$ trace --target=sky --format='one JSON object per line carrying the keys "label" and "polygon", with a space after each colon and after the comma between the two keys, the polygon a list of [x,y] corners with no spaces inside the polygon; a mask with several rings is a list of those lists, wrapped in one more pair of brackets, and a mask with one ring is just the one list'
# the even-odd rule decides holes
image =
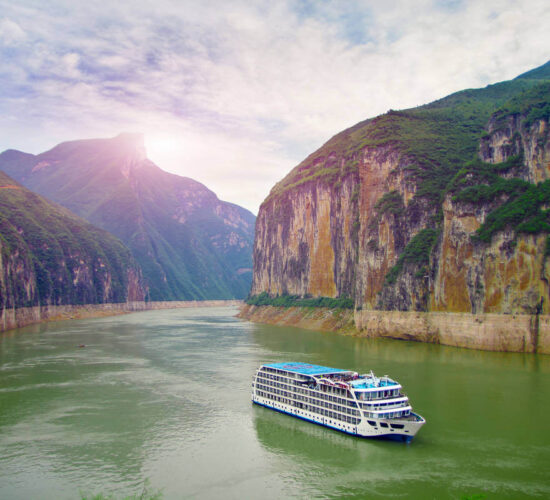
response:
{"label": "sky", "polygon": [[115,136],[122,132],[144,133],[148,155],[161,169],[201,181],[222,199],[245,207],[255,213],[273,185],[309,154],[340,131],[360,121],[386,112],[420,105],[465,88],[475,88],[509,79],[550,60],[550,2],[546,0],[407,0],[244,0],[154,0],[81,1],[77,0],[0,0],[0,150],[15,149],[37,154],[67,140]]}

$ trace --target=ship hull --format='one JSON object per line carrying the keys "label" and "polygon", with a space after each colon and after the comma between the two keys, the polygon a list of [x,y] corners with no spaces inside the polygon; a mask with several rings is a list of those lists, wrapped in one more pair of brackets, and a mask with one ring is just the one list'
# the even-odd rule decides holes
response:
{"label": "ship hull", "polygon": [[[350,435],[364,438],[389,440],[408,443],[411,442],[415,435],[425,422],[421,417],[417,416],[419,420],[414,421],[408,420],[398,420],[362,419],[358,425],[353,425],[324,417],[314,413],[291,406],[286,404],[255,396],[251,401],[255,404],[309,422]],[[403,429],[397,429],[390,426],[394,425],[403,426]],[[368,421],[375,422],[375,426],[368,423]],[[381,425],[386,423],[387,427]]]}

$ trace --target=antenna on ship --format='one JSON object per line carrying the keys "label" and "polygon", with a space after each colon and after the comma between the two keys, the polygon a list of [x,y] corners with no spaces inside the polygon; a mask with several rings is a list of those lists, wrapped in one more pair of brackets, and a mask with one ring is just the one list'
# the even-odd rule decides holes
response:
{"label": "antenna on ship", "polygon": [[373,370],[371,370],[370,373],[370,375],[373,381],[373,385],[376,387],[380,386],[379,385],[379,381],[375,376],[373,372]]}
{"label": "antenna on ship", "polygon": [[372,370],[370,371],[370,375],[372,378],[372,384],[375,386],[373,387],[378,387],[380,384],[380,379],[377,379]]}

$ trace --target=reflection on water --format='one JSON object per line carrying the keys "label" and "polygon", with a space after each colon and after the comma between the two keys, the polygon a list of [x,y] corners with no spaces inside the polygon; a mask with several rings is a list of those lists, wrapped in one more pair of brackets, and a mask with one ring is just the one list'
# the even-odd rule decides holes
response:
{"label": "reflection on water", "polygon": [[[117,317],[36,325],[0,336],[0,499],[79,498],[79,490],[122,496],[139,492],[146,477],[154,489],[163,489],[165,498],[339,498],[372,498],[394,496],[409,498],[459,498],[463,495],[485,492],[491,498],[549,497],[550,435],[546,428],[550,406],[550,356],[478,352],[409,342],[361,339],[295,329],[251,324],[234,318],[232,307],[145,312]],[[428,421],[411,444],[362,440],[250,404],[252,375],[262,362],[301,361],[393,376],[403,384],[414,406]]]}

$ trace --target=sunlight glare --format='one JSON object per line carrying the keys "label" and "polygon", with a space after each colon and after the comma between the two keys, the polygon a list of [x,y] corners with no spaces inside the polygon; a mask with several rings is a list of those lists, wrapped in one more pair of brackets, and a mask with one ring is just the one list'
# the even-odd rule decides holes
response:
{"label": "sunlight glare", "polygon": [[183,146],[182,141],[170,136],[164,135],[151,135],[147,134],[145,138],[145,144],[148,157],[154,161],[164,160],[177,155],[182,150]]}

